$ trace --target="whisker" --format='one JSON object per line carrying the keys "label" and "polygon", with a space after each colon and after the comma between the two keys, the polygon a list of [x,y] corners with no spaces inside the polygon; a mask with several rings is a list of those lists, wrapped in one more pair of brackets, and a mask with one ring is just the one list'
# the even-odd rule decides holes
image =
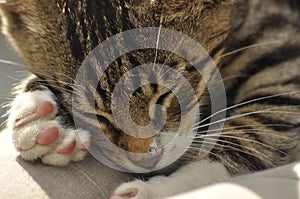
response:
{"label": "whisker", "polygon": [[[223,128],[214,129],[199,131],[196,132],[198,133],[202,133],[206,132],[206,133],[218,131],[223,130],[233,130],[231,129],[236,130],[234,129],[241,130],[236,128],[252,127],[257,127],[257,125],[240,125],[238,126],[234,126]],[[276,124],[268,124],[264,125],[264,127],[291,127],[292,125]],[[246,129],[249,130],[257,130],[255,129]]]}
{"label": "whisker", "polygon": [[219,134],[220,133],[212,133],[207,135],[199,134],[201,135],[196,135],[195,138],[203,138],[212,136],[216,136],[217,137],[223,135],[241,134],[249,134],[249,135],[253,134],[264,135],[268,135],[272,134],[272,136],[281,138],[288,139],[292,140],[293,139],[287,136],[284,136],[284,134],[278,134],[273,131],[269,130],[263,130],[251,129],[247,129],[247,132],[240,130],[226,131]]}
{"label": "whisker", "polygon": [[[83,86],[72,83],[65,82],[58,80],[43,80],[46,82],[56,82],[72,87],[74,89],[78,89],[78,91],[80,91],[79,89],[84,89],[82,90],[87,91],[86,88],[83,87]],[[37,73],[37,74],[45,76],[50,78],[54,78],[50,75],[41,73]],[[73,81],[72,78],[69,77],[69,79]]]}
{"label": "whisker", "polygon": [[[173,70],[173,69],[174,68],[170,67],[165,71],[164,72],[161,70],[163,70],[164,66],[166,66],[166,64],[170,59],[172,55],[172,53],[170,53],[167,58],[161,66],[159,71],[158,74],[160,74],[159,77],[159,81],[162,81],[162,78],[166,76],[167,74],[168,73]],[[183,42],[183,38],[181,38],[180,42],[179,40],[177,46],[175,47],[175,51],[180,47]],[[162,74],[161,74],[162,72],[164,73]]]}
{"label": "whisker", "polygon": [[[215,153],[208,150],[201,148],[199,148],[191,146],[188,148],[197,150],[196,155],[198,155],[200,151],[201,152],[205,152],[214,156],[218,158],[222,161],[227,163],[229,165],[231,164],[225,159],[219,155]],[[194,158],[196,157],[191,157]]]}
{"label": "whisker", "polygon": [[[246,138],[239,137],[227,135],[222,134],[219,136],[220,135],[216,136],[219,138],[223,137],[224,138],[229,138],[245,141],[252,142],[260,145],[273,150],[277,151],[286,156],[288,155],[288,154],[272,146],[259,141]],[[211,135],[211,137],[214,137],[214,135]]]}
{"label": "whisker", "polygon": [[[56,88],[60,90],[61,90],[74,94],[79,95],[79,93],[78,93],[73,90],[68,89],[60,87],[55,85],[51,85],[51,87]],[[47,81],[42,82],[44,81],[40,81],[41,85],[45,86],[49,86],[45,83],[47,83]],[[52,81],[57,82],[55,80]]]}
{"label": "whisker", "polygon": [[[64,89],[69,91],[73,93],[74,92],[75,94],[74,90],[79,93],[80,91],[81,93],[81,90],[77,88],[73,87],[75,85],[69,84],[69,83],[57,80],[41,80],[40,82],[48,83],[49,82],[55,82],[63,84],[68,86],[72,88],[73,90],[68,89],[59,87],[60,86],[55,86],[58,88]],[[52,87],[54,86],[52,85],[51,85]]]}
{"label": "whisker", "polygon": [[8,119],[7,119],[0,124],[0,129],[4,129],[7,125],[8,121]]}
{"label": "whisker", "polygon": [[153,68],[157,60],[158,52],[160,38],[162,26],[161,21],[160,23],[157,37],[156,47],[155,56],[153,64]]}
{"label": "whisker", "polygon": [[[229,117],[213,122],[204,125],[198,126],[192,129],[193,130],[195,130],[201,128],[206,127],[212,124],[216,124],[222,122],[228,121],[230,120],[239,118],[244,117],[250,115],[261,113],[264,113],[271,112],[272,109],[275,109],[279,107],[272,107],[274,108],[265,109],[257,111],[250,112],[242,114],[240,114]],[[296,106],[284,106],[287,107],[298,107]],[[275,112],[277,111],[272,111]],[[283,108],[282,106],[281,108]],[[198,124],[200,124],[199,122]]]}
{"label": "whisker", "polygon": [[275,41],[270,41],[256,44],[243,47],[239,49],[226,53],[219,57],[223,58],[237,53],[248,49],[262,46],[269,45],[281,42],[280,40],[273,40]]}
{"label": "whisker", "polygon": [[10,106],[11,102],[10,100],[9,102],[5,102],[1,104],[0,103],[0,108],[8,108]]}
{"label": "whisker", "polygon": [[[300,113],[299,112],[295,112],[283,111],[266,111],[266,113],[282,113],[287,114],[300,115]],[[299,106],[300,108],[300,105]],[[277,106],[277,108],[278,108],[278,107]]]}
{"label": "whisker", "polygon": [[19,70],[15,72],[17,73],[21,73],[30,74],[30,72],[25,70],[21,71],[23,70]]}
{"label": "whisker", "polygon": [[93,186],[99,191],[101,191],[101,189],[95,180],[86,172],[75,164],[73,163],[69,165],[75,169],[73,170],[76,170],[83,176],[90,181]]}
{"label": "whisker", "polygon": [[231,106],[216,112],[200,121],[201,122],[199,122],[194,125],[198,125],[219,114],[225,111],[227,111],[241,106],[249,104],[255,102],[267,99],[269,99],[277,97],[286,95],[291,94],[300,93],[300,91],[293,91],[295,92],[290,92],[279,94],[267,96],[251,100],[241,103]]}
{"label": "whisker", "polygon": [[[266,160],[267,159],[268,159],[269,157],[262,153],[256,150],[253,149],[255,148],[250,148],[245,146],[239,145],[238,144],[223,140],[221,140],[223,142],[228,144],[233,145],[233,146],[224,145],[217,143],[218,140],[219,142],[219,139],[211,138],[205,138],[212,141],[210,142],[206,140],[205,141],[205,142],[197,141],[194,143],[200,143],[205,144],[205,143],[209,144],[213,144],[217,146],[221,146],[222,147],[227,148],[243,153],[257,158],[258,159],[262,160],[262,161],[266,162],[272,166],[274,166],[271,162]],[[241,149],[232,146],[240,147],[246,149],[250,151],[253,151],[257,153],[257,156],[256,154],[241,150]],[[259,156],[263,156],[264,157],[264,158],[261,157]],[[214,142],[215,140],[216,142]]]}
{"label": "whisker", "polygon": [[[259,155],[265,155],[263,154],[258,152],[258,153],[258,155],[256,155],[252,153],[249,153],[247,152],[232,146],[223,145],[216,143],[212,141],[213,142],[205,142],[208,144],[212,144],[212,143],[218,146],[230,149],[246,154],[254,157],[262,161],[267,163],[273,167],[274,167],[274,163],[273,165],[270,161],[266,160],[267,159],[269,158],[266,156],[266,159],[260,158],[262,157],[258,156]],[[210,151],[207,150],[205,151],[214,155],[218,155]],[[189,147],[191,148],[198,149],[195,147]],[[230,164],[228,165],[231,165],[228,161],[224,161]],[[219,158],[220,158],[220,156],[216,156]],[[224,160],[222,157],[221,160]]]}
{"label": "whisker", "polygon": [[2,95],[4,96],[0,96],[0,99],[7,100],[11,100],[11,102],[14,98],[8,95],[6,96]]}
{"label": "whisker", "polygon": [[10,114],[6,113],[4,114],[0,117],[0,119],[2,119],[8,117],[8,115]]}
{"label": "whisker", "polygon": [[3,72],[4,71],[0,71],[0,73],[4,76],[9,78],[10,79],[14,80],[15,81],[19,81],[17,82],[21,81],[21,80],[14,77],[8,74]]}
{"label": "whisker", "polygon": [[[78,95],[80,95],[76,92],[73,91],[75,90],[72,90],[60,87],[55,85],[51,85],[51,87],[59,89],[73,94]],[[46,84],[43,85],[48,86]]]}
{"label": "whisker", "polygon": [[159,27],[157,37],[155,51],[155,55],[153,65],[153,69],[155,65],[157,60],[159,45],[161,33],[162,28],[162,24],[164,15],[164,6],[162,3],[162,10],[159,23]]}
{"label": "whisker", "polygon": [[[60,83],[64,85],[66,85],[72,88],[74,90],[71,90],[51,85],[52,86],[56,88],[63,89],[64,89],[69,92],[75,93],[76,94],[80,93],[82,91],[79,89],[84,89],[82,90],[87,91],[85,87],[71,83],[65,82],[58,80],[52,80],[53,77],[50,75],[42,73],[36,73],[37,75],[41,75],[51,78],[47,80],[39,80],[40,82],[44,82],[46,83],[51,82],[55,82]],[[21,72],[25,72],[23,71],[18,71]],[[72,78],[68,78],[72,80]],[[76,92],[73,91],[75,90]],[[45,86],[47,86],[46,84]],[[78,93],[76,93],[77,91]]]}
{"label": "whisker", "polygon": [[62,76],[72,81],[72,82],[76,82],[74,81],[76,80],[70,77],[65,74],[61,73],[57,73],[57,74]]}
{"label": "whisker", "polygon": [[0,59],[0,63],[6,64],[19,67],[26,68],[27,66],[13,61],[2,59]]}

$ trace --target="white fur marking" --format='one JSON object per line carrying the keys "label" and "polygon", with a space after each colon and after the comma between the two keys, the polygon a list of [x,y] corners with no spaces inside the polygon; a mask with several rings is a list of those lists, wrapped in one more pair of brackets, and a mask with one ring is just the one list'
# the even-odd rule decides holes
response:
{"label": "white fur marking", "polygon": [[221,164],[217,162],[212,162],[204,159],[199,161],[191,163],[183,167],[171,175],[167,177],[163,176],[158,176],[151,178],[148,182],[139,181],[135,181],[128,183],[123,184],[118,188],[116,190],[112,198],[110,199],[116,199],[121,198],[120,195],[132,191],[134,188],[137,192],[137,195],[131,199],[155,199],[169,197],[182,192],[188,191],[208,185],[214,183],[222,181],[230,177],[225,167]]}

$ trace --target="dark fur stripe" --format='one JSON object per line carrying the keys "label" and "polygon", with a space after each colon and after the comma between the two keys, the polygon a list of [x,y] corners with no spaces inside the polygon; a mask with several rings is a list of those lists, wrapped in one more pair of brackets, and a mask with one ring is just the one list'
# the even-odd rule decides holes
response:
{"label": "dark fur stripe", "polygon": [[274,0],[274,2],[282,7],[283,6],[287,4],[288,4],[290,8],[294,10],[299,10],[300,12],[300,1],[290,0],[284,0],[286,1],[280,0]]}
{"label": "dark fur stripe", "polygon": [[239,90],[240,87],[252,77],[256,74],[270,67],[273,67],[280,64],[291,60],[300,56],[300,46],[296,45],[297,46],[288,46],[280,47],[279,49],[275,49],[272,53],[270,53],[263,55],[255,60],[254,60],[247,64],[246,68],[241,72],[243,76],[237,78],[235,82],[227,92],[229,93],[233,96],[235,96]]}
{"label": "dark fur stripe", "polygon": [[254,96],[249,97],[251,98],[247,98],[240,102],[238,103],[242,103],[249,102],[249,101],[261,98],[266,98],[268,99],[261,100],[256,103],[262,104],[271,105],[283,106],[286,105],[292,106],[293,105],[299,105],[300,107],[300,98],[296,98],[285,96],[279,96],[267,98],[272,95],[256,95]]}
{"label": "dark fur stripe", "polygon": [[[241,38],[236,42],[231,41],[231,39],[237,39],[235,38],[230,38],[232,36],[229,36],[229,41],[227,42],[236,44],[237,45],[232,45],[227,49],[225,53],[227,53],[241,48],[255,44],[257,40],[261,39],[263,35],[267,30],[271,30],[273,31],[282,29],[286,25],[291,23],[289,20],[281,15],[274,14],[265,17],[260,24],[257,24],[257,27],[255,31],[250,33],[250,34],[242,38]],[[238,58],[243,52],[239,52],[241,53],[236,53],[225,59],[222,65],[223,68],[227,66],[231,66],[229,65]]]}
{"label": "dark fur stripe", "polygon": [[256,114],[254,115],[250,115],[249,117],[254,119],[258,122],[262,124],[268,125],[269,124],[278,124],[276,125],[272,125],[267,127],[271,129],[272,129],[276,131],[283,132],[281,131],[286,131],[294,129],[298,127],[300,127],[300,124],[293,124],[287,121],[284,121],[268,117],[264,115],[260,114]]}
{"label": "dark fur stripe", "polygon": [[293,85],[297,85],[300,86],[300,75],[296,75],[298,76],[292,77],[292,78],[287,80],[280,83],[276,82],[268,84],[266,84],[253,88],[256,90],[262,88],[269,88],[280,85],[281,86]]}
{"label": "dark fur stripe", "polygon": [[[260,72],[266,68],[281,64],[292,59],[296,58],[300,56],[300,45],[295,45],[291,46],[285,46],[278,49],[276,49],[271,53],[269,53],[258,58],[249,63],[245,69],[244,74],[253,75],[258,74],[256,73]],[[243,80],[246,80],[250,77],[243,77]]]}
{"label": "dark fur stripe", "polygon": [[221,43],[214,48],[211,52],[210,55],[212,58],[219,52],[223,49],[223,42]]}

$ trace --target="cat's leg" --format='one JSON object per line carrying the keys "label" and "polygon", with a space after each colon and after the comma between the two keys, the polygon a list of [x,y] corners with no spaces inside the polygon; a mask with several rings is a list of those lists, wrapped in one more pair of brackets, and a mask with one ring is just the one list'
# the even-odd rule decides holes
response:
{"label": "cat's leg", "polygon": [[[87,152],[88,146],[89,148],[90,138],[89,133],[83,130],[77,130],[64,124],[58,115],[58,106],[55,95],[45,86],[33,86],[36,88],[30,88],[29,82],[26,84],[27,88],[20,92],[16,97],[12,104],[8,121],[8,129],[12,132],[13,142],[16,148],[20,153],[21,157],[26,160],[33,160],[40,159],[47,164],[61,166],[65,165],[71,161],[77,161],[83,159]],[[31,83],[36,80],[30,80],[30,84],[35,85]]]}
{"label": "cat's leg", "polygon": [[156,199],[168,197],[172,196],[176,194],[188,191],[205,186],[206,185],[224,180],[230,177],[226,169],[222,164],[203,159],[196,162],[193,162],[183,167],[168,177],[164,176],[157,176],[152,178],[145,182],[139,180],[123,184],[119,187],[116,190],[111,198],[112,199],[123,199],[127,198],[134,199]]}

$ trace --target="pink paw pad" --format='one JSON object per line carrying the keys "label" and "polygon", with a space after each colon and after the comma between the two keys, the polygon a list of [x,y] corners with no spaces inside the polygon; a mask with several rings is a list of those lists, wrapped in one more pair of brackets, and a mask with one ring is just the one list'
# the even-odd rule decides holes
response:
{"label": "pink paw pad", "polygon": [[57,153],[64,154],[68,154],[72,152],[73,152],[74,149],[76,144],[76,141],[74,141],[70,143],[65,146],[61,147],[57,149]]}
{"label": "pink paw pad", "polygon": [[19,116],[14,120],[15,126],[14,124],[14,129],[18,129],[22,128],[27,125],[31,122],[43,117],[45,117],[49,115],[54,112],[55,108],[53,104],[52,103],[48,101],[44,101],[37,105],[37,106],[34,111],[28,111],[28,112]]}
{"label": "pink paw pad", "polygon": [[38,144],[43,146],[48,145],[52,143],[57,140],[57,139],[59,136],[59,132],[57,128],[55,127],[49,127],[51,128],[47,128],[41,133],[40,133],[37,139],[37,142]]}
{"label": "pink paw pad", "polygon": [[122,194],[114,195],[110,198],[112,199],[128,199],[133,198],[137,195],[137,191],[136,190],[132,190],[130,191]]}
{"label": "pink paw pad", "polygon": [[42,117],[46,116],[50,114],[54,111],[54,106],[51,102],[47,101],[41,103],[37,106],[36,111],[36,113],[38,117]]}

